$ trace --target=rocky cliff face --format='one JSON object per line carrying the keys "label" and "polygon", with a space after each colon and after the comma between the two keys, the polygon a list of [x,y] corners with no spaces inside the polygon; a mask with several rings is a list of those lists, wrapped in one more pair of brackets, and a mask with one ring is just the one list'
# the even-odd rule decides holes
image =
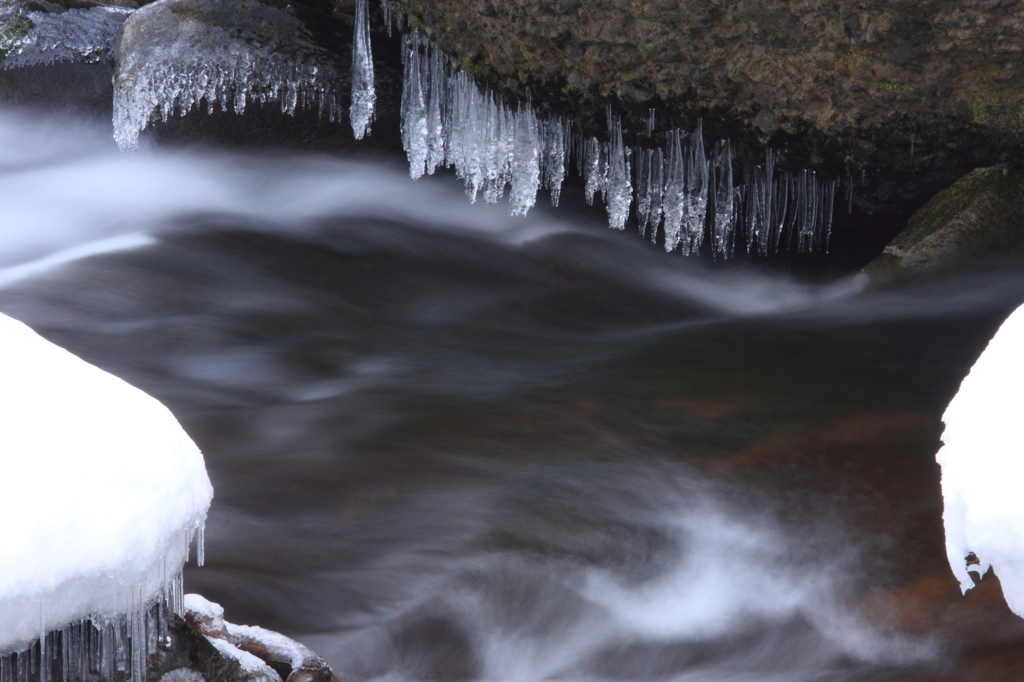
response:
{"label": "rocky cliff face", "polygon": [[1016,0],[590,0],[404,0],[413,20],[468,70],[499,88],[578,115],[596,131],[603,125],[605,104],[611,104],[633,122],[633,137],[641,135],[648,108],[656,108],[656,130],[694,126],[701,116],[710,135],[733,137],[754,160],[766,144],[782,152],[784,164],[817,168],[854,181],[856,211],[881,216],[881,232],[899,230],[912,210],[971,168],[1013,158],[1024,141],[1024,7]]}

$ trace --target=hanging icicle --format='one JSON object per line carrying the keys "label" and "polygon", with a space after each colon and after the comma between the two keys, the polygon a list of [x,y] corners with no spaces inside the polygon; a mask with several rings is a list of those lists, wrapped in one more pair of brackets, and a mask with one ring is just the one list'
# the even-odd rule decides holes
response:
{"label": "hanging icicle", "polygon": [[[689,133],[677,128],[667,132],[664,148],[630,150],[624,144],[622,122],[608,110],[608,140],[602,141],[558,117],[542,118],[529,102],[512,109],[491,91],[483,90],[425,37],[415,30],[404,37],[403,58],[405,69],[401,109],[402,138],[413,179],[431,173],[442,165],[454,168],[472,202],[482,194],[485,203],[496,203],[509,188],[510,213],[524,216],[535,203],[537,189],[548,189],[555,206],[572,157],[585,182],[584,195],[590,205],[599,194],[607,206],[610,228],[625,229],[633,204],[639,233],[655,242],[662,234],[666,251],[678,250],[685,255],[700,253],[707,237],[714,257],[730,258],[742,238],[749,254],[762,256],[786,247],[804,251],[828,247],[836,182],[819,180],[812,171],[779,172],[777,151],[766,150],[763,162],[736,169],[731,142],[720,140],[709,154],[705,146],[702,121]],[[654,133],[654,110],[650,110],[641,130],[649,139]]]}
{"label": "hanging icicle", "polygon": [[715,213],[714,218],[712,247],[715,254],[724,258],[731,256],[733,250],[736,219],[736,194],[734,185],[731,141],[722,139],[717,146],[715,156]]}
{"label": "hanging icicle", "polygon": [[373,117],[376,97],[374,86],[374,71],[370,44],[368,0],[356,0],[355,23],[352,50],[352,57],[350,121],[355,139],[360,140],[368,134]]}
{"label": "hanging icicle", "polygon": [[621,121],[616,119],[610,129],[611,144],[608,154],[608,165],[605,196],[610,228],[621,230],[625,228],[632,200],[632,187],[630,179],[631,174],[627,152],[623,145],[621,125]]}

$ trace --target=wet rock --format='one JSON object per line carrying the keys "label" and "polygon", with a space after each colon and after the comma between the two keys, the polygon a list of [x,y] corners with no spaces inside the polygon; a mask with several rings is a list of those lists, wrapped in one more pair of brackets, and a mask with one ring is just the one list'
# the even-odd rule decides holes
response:
{"label": "wet rock", "polygon": [[66,0],[60,4],[43,0],[16,0],[0,4],[0,101],[6,104],[35,105],[82,110],[108,110],[110,105],[112,74],[116,39],[122,25],[136,4],[133,0]]}
{"label": "wet rock", "polygon": [[1024,248],[1024,174],[1004,163],[990,167],[975,169],[948,188],[939,193],[912,216],[905,230],[886,246],[883,253],[865,268],[875,281],[923,271],[1014,248]]}

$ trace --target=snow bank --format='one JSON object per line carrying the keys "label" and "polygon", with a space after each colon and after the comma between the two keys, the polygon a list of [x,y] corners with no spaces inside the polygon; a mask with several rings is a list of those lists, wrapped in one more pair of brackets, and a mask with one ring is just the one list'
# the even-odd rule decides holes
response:
{"label": "snow bank", "polygon": [[203,524],[213,494],[201,453],[165,407],[150,396],[43,339],[21,323],[0,314],[0,457],[3,463],[4,492],[0,497],[0,520],[4,539],[0,546],[0,654],[23,649],[43,633],[89,617],[97,621],[120,621],[162,598],[169,603],[167,593],[187,557],[189,539]]}
{"label": "snow bank", "polygon": [[[963,382],[944,414],[944,445],[936,457],[942,468],[942,486],[947,553],[950,565],[964,592],[974,586],[969,571],[983,575],[991,565],[999,577],[1007,604],[1017,614],[1024,617],[1024,459],[1024,434],[1020,422],[1024,408],[1024,309],[1022,305],[1006,320]],[[972,551],[980,563],[968,565],[966,558]]]}

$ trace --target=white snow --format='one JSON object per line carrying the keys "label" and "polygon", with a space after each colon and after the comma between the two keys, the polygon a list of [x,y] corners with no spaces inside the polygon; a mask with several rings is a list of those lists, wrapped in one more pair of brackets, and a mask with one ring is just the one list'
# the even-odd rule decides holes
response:
{"label": "white snow", "polygon": [[[950,565],[964,592],[974,586],[970,570],[984,576],[990,565],[999,577],[1006,603],[1017,615],[1024,616],[1024,440],[1019,426],[1024,400],[1024,309],[1022,305],[1005,321],[962,383],[959,391],[949,405],[943,417],[946,427],[942,437],[944,445],[936,456],[941,468],[947,555]],[[972,551],[981,563],[967,566],[966,558]]]}
{"label": "white snow", "polygon": [[[51,343],[18,321],[0,314],[0,446],[7,485],[0,501],[4,541],[0,545],[0,653],[19,651],[44,633],[86,619],[127,625],[131,637],[145,639],[145,610],[156,602],[175,606],[177,578],[187,557],[189,539],[203,524],[213,494],[201,454],[166,407],[150,396]],[[140,659],[146,647],[134,647],[133,657]]]}
{"label": "white snow", "polygon": [[205,637],[209,642],[223,654],[236,660],[246,673],[245,679],[255,682],[281,682],[281,676],[263,661],[254,655],[242,650],[225,640],[212,637]]}

